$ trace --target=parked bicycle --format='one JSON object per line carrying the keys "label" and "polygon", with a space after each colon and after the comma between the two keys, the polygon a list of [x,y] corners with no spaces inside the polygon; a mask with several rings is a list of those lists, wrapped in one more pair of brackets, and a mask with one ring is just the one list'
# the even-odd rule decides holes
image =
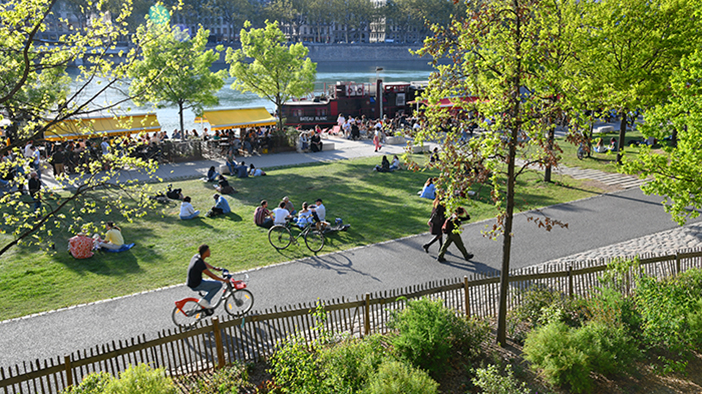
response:
{"label": "parked bicycle", "polygon": [[[254,302],[254,298],[251,292],[246,289],[249,276],[245,274],[243,279],[239,280],[234,279],[227,269],[222,270],[222,277],[227,279],[222,291],[211,302],[211,309],[203,308],[198,302],[199,298],[189,297],[175,302],[175,306],[172,312],[172,320],[177,326],[185,328],[191,327],[204,318],[213,314],[214,310],[223,302],[225,302],[225,309],[228,314],[235,317],[242,316],[250,311]],[[200,292],[200,296],[204,296],[204,293]]]}
{"label": "parked bicycle", "polygon": [[303,237],[306,245],[309,250],[316,253],[322,250],[325,240],[323,233],[317,230],[313,223],[308,223],[297,236],[294,236],[291,230],[292,225],[292,221],[286,221],[286,225],[276,225],[271,228],[268,233],[268,237],[269,241],[273,247],[279,250],[285,249],[293,242],[297,245],[299,245],[297,239]]}

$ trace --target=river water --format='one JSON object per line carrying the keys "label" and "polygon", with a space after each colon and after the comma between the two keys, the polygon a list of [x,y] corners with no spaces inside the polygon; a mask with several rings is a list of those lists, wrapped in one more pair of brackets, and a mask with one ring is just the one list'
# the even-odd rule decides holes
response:
{"label": "river water", "polygon": [[[374,82],[376,78],[376,68],[384,68],[377,73],[378,77],[386,82],[409,81],[427,81],[433,68],[423,61],[399,62],[381,62],[371,64],[362,62],[349,62],[319,63],[317,67],[317,78],[315,84],[315,93],[323,92],[325,86],[332,85],[339,81],[352,81],[357,83]],[[227,78],[224,87],[216,94],[219,98],[219,105],[211,108],[241,108],[264,107],[273,113],[275,109],[273,103],[252,93],[241,93],[230,88],[234,78]],[[179,127],[179,120],[178,111],[176,106],[157,108],[152,104],[137,106],[129,102],[120,106],[125,111],[128,107],[132,113],[156,112],[159,122],[164,130],[170,134]],[[95,104],[113,103],[125,97],[116,91],[112,90],[101,94]],[[207,125],[194,123],[195,114],[189,109],[184,111],[184,127],[189,130],[195,128],[199,130]],[[89,87],[84,97],[97,92],[101,85],[96,84]],[[127,91],[127,86],[122,88]]]}

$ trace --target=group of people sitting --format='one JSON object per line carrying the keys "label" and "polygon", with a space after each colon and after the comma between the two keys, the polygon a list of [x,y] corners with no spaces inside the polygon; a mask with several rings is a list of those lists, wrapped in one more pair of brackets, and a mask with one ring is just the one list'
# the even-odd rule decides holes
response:
{"label": "group of people sitting", "polygon": [[260,206],[255,209],[254,216],[254,222],[257,226],[265,228],[270,228],[275,225],[284,225],[289,221],[295,222],[298,227],[303,228],[310,224],[314,224],[318,230],[322,230],[330,224],[325,221],[326,217],[326,209],[321,198],[317,198],[314,205],[310,205],[306,202],[303,202],[300,211],[295,210],[294,206],[286,195],[280,202],[277,207],[272,211],[268,210],[268,202],[265,200],[261,201]]}
{"label": "group of people sitting", "polygon": [[394,155],[392,163],[388,162],[387,156],[384,155],[381,160],[381,164],[374,167],[373,171],[382,172],[391,172],[400,169],[400,161],[397,155]]}
{"label": "group of people sitting", "polygon": [[120,228],[112,221],[108,221],[105,225],[107,231],[103,239],[97,234],[90,237],[83,232],[78,233],[77,235],[69,239],[68,246],[69,253],[75,258],[80,259],[90,258],[94,255],[93,251],[101,249],[116,251],[123,247],[124,241]]}
{"label": "group of people sitting", "polygon": [[[205,217],[213,217],[231,212],[231,209],[226,198],[218,193],[214,193],[213,198],[216,202],[211,209],[206,213]],[[200,212],[199,210],[195,210],[191,202],[190,196],[185,196],[182,201],[179,216],[181,220],[188,220],[193,219],[199,216]]]}

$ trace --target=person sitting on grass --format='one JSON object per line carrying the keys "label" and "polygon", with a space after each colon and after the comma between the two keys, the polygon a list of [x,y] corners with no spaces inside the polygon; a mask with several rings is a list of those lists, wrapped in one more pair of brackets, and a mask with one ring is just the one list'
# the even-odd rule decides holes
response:
{"label": "person sitting on grass", "polygon": [[278,207],[273,210],[272,215],[274,218],[274,225],[285,225],[288,220],[292,218],[289,211],[285,208],[286,203],[281,201]]}
{"label": "person sitting on grass", "polygon": [[381,161],[381,165],[376,165],[373,170],[379,172],[390,172],[390,164],[386,156],[384,155]]}
{"label": "person sitting on grass", "polygon": [[291,215],[295,215],[298,213],[297,212],[294,207],[294,206],[290,201],[288,196],[284,196],[281,201],[285,203],[285,209],[287,209],[290,213]]}
{"label": "person sitting on grass", "polygon": [[80,232],[75,236],[69,239],[69,252],[74,258],[78,259],[82,259],[89,258],[93,256],[93,252],[92,252],[94,244],[93,239],[89,237],[82,232]]}
{"label": "person sitting on grass", "polygon": [[309,224],[314,223],[314,218],[313,220],[312,212],[308,209],[309,207],[307,202],[303,202],[301,211],[299,212],[296,224],[301,228],[305,227]]}
{"label": "person sitting on grass", "polygon": [[116,250],[121,248],[124,244],[124,240],[120,228],[116,226],[114,222],[108,221],[105,226],[107,230],[104,239],[101,239],[97,233],[93,236],[95,248],[103,248],[112,250]]}
{"label": "person sitting on grass", "polygon": [[434,200],[436,195],[436,188],[433,182],[433,178],[429,177],[424,186],[422,191],[420,193],[420,198],[425,198],[429,199]]}
{"label": "person sitting on grass", "polygon": [[227,201],[225,197],[218,194],[214,194],[213,197],[216,202],[215,204],[206,215],[208,217],[212,217],[229,213],[231,210]]}
{"label": "person sitting on grass", "polygon": [[236,176],[239,178],[244,178],[248,177],[248,169],[246,166],[244,161],[243,161],[239,163],[239,164],[236,168]]}
{"label": "person sitting on grass", "polygon": [[206,180],[208,182],[217,182],[217,181],[219,174],[215,169],[215,166],[211,166],[207,173]]}
{"label": "person sitting on grass", "polygon": [[225,194],[229,194],[236,193],[236,192],[223,175],[219,175],[218,184],[215,188],[219,193]]}
{"label": "person sitting on grass", "polygon": [[604,146],[603,141],[604,140],[600,138],[594,149],[595,152],[598,153],[606,153],[608,152],[608,148]]}
{"label": "person sitting on grass", "polygon": [[191,199],[189,196],[185,196],[181,204],[181,208],[179,216],[181,220],[189,220],[194,218],[198,216],[200,212],[199,210],[195,211],[191,203]]}
{"label": "person sitting on grass", "polygon": [[391,171],[398,170],[400,169],[400,161],[397,155],[394,155],[393,160],[389,167],[390,172]]}
{"label": "person sitting on grass", "polygon": [[273,226],[273,222],[270,211],[267,208],[268,204],[266,200],[262,200],[259,207],[257,207],[254,213],[254,222],[257,226],[265,228],[269,228]]}

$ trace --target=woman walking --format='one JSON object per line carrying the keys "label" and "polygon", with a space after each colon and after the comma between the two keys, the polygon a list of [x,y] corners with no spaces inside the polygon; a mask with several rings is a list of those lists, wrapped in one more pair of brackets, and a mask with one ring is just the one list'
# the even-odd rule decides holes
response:
{"label": "woman walking", "polygon": [[373,140],[373,141],[375,148],[375,152],[378,152],[382,147],[380,144],[380,134],[381,132],[379,128],[376,128],[375,133]]}
{"label": "woman walking", "polygon": [[428,253],[428,249],[434,242],[439,241],[440,249],[443,244],[443,238],[442,227],[446,219],[445,214],[445,207],[441,202],[437,193],[434,200],[432,212],[428,224],[430,227],[430,233],[435,236],[426,244],[422,246],[426,253]]}

